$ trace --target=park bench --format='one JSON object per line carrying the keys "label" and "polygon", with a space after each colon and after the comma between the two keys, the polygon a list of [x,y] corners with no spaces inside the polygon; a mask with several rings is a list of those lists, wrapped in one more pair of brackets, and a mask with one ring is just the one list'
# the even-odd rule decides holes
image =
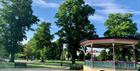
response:
{"label": "park bench", "polygon": [[15,62],[15,68],[18,67],[22,67],[26,68],[27,66],[27,64],[22,62]]}
{"label": "park bench", "polygon": [[2,58],[0,58],[0,62],[6,62],[6,60]]}

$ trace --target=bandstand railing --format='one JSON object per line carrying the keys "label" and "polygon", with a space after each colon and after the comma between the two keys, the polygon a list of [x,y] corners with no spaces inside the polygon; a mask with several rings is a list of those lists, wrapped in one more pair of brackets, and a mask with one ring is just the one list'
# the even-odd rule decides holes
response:
{"label": "bandstand railing", "polygon": [[136,67],[135,63],[131,62],[126,62],[116,61],[118,62],[110,61],[94,61],[86,60],[85,63],[86,66],[94,67],[101,68],[110,68],[123,69],[136,69]]}

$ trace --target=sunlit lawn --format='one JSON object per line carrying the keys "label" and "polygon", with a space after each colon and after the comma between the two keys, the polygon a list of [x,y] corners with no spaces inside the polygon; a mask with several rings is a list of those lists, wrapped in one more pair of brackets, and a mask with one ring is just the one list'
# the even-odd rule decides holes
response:
{"label": "sunlit lawn", "polygon": [[5,62],[1,62],[3,63],[0,63],[0,68],[14,68],[14,63]]}
{"label": "sunlit lawn", "polygon": [[[71,65],[71,61],[63,61],[63,62],[60,60],[49,60],[48,62],[48,59],[45,63],[41,63],[37,60],[32,62],[30,61],[28,61],[27,64],[27,68],[65,68],[70,66]],[[14,68],[14,63],[4,62],[2,63],[0,63],[0,68]],[[76,61],[76,64],[83,64],[83,61]],[[61,62],[62,64],[64,66],[61,66]]]}

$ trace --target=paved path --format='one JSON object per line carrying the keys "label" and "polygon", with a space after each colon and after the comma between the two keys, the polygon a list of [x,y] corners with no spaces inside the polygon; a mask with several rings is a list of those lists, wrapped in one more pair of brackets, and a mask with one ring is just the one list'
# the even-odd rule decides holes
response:
{"label": "paved path", "polygon": [[70,70],[58,69],[46,68],[9,68],[5,69],[0,69],[0,71],[81,71],[79,70]]}

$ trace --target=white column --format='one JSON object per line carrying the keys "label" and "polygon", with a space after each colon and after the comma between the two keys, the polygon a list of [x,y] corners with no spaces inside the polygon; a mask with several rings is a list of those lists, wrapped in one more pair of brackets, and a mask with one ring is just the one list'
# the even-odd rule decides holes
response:
{"label": "white column", "polygon": [[85,50],[86,46],[83,46],[83,50],[84,56],[84,62],[86,60],[85,55],[86,57],[86,51]]}
{"label": "white column", "polygon": [[107,58],[107,56],[106,47],[105,49],[105,62]]}
{"label": "white column", "polygon": [[114,68],[115,69],[116,60],[115,59],[115,45],[116,44],[112,43],[113,49],[113,56]]}
{"label": "white column", "polygon": [[115,63],[115,44],[114,43],[112,44],[113,48],[113,60]]}
{"label": "white column", "polygon": [[94,61],[93,56],[93,44],[91,44],[91,61]]}
{"label": "white column", "polygon": [[136,53],[135,52],[136,48],[135,45],[132,45],[133,49],[133,61],[135,64],[135,69],[137,66],[136,57]]}

